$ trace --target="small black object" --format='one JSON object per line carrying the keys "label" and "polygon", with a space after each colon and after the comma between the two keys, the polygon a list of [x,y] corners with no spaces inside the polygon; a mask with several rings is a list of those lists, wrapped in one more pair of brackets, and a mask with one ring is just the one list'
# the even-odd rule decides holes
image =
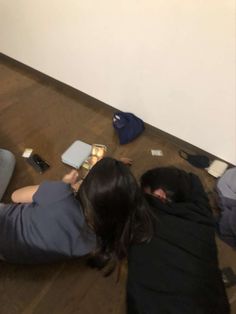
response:
{"label": "small black object", "polygon": [[226,287],[230,287],[236,284],[236,275],[233,271],[232,268],[228,267],[222,269],[222,275],[223,281]]}
{"label": "small black object", "polygon": [[210,163],[210,161],[208,157],[203,155],[192,155],[183,150],[179,150],[179,153],[180,157],[187,161],[192,165],[198,168],[205,168],[209,167]]}
{"label": "small black object", "polygon": [[42,173],[44,172],[50,167],[48,163],[41,158],[38,154],[34,154],[32,155],[28,158],[27,159],[28,162],[37,172]]}

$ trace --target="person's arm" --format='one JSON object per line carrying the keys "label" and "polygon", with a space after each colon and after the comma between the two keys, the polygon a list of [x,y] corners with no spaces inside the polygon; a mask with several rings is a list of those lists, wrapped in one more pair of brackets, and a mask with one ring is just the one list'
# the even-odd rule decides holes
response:
{"label": "person's arm", "polygon": [[[27,186],[14,191],[11,197],[13,202],[16,203],[31,203],[33,200],[33,196],[37,191],[39,187],[39,185],[36,185],[32,186]],[[72,188],[76,188],[77,190],[79,186],[78,185],[77,178],[78,180],[78,173],[76,170],[72,170],[71,172],[65,175],[62,179],[63,182],[67,184],[70,184]]]}
{"label": "person's arm", "polygon": [[33,200],[33,195],[35,194],[39,187],[39,185],[36,185],[32,186],[27,186],[19,189],[13,192],[11,198],[14,203],[31,203]]}

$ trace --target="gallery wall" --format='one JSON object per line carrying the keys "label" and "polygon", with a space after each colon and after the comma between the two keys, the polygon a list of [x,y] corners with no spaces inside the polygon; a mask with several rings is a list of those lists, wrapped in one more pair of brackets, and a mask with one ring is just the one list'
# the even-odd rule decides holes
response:
{"label": "gallery wall", "polygon": [[118,109],[133,112],[154,126],[232,163],[236,165],[236,101],[235,90],[236,80],[235,39],[236,33],[235,20],[236,0],[180,0],[131,0],[127,1],[102,0],[98,1],[86,0],[43,0],[39,1],[21,0],[16,1],[0,0],[0,51],[9,56],[46,74],[78,89]]}

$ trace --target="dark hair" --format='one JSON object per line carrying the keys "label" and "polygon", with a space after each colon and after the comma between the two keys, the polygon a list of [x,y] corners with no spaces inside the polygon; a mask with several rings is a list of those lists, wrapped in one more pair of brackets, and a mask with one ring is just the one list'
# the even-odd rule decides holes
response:
{"label": "dark hair", "polygon": [[143,174],[141,178],[141,186],[143,190],[150,187],[151,192],[154,192],[155,190],[160,188],[164,190],[167,196],[167,200],[173,202],[187,202],[191,193],[191,183],[190,179],[189,174],[184,171],[174,167],[160,167],[158,168],[152,169]]}
{"label": "dark hair", "polygon": [[121,162],[112,158],[106,157],[101,160],[92,168],[87,176],[82,183],[78,193],[78,197],[82,205],[83,210],[88,223],[94,230],[98,238],[98,244],[100,253],[113,255],[117,260],[121,260],[127,256],[128,247],[132,243],[137,243],[145,241],[151,238],[152,232],[152,224],[147,203],[141,190],[136,180],[128,167]]}

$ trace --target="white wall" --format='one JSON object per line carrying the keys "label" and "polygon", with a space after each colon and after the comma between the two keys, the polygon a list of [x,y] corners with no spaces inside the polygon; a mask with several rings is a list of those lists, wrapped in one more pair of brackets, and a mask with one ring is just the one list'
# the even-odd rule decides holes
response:
{"label": "white wall", "polygon": [[232,163],[236,164],[236,105],[235,86],[236,82],[235,37],[235,0],[99,0],[43,0],[39,1],[23,0],[0,0],[0,51],[5,54],[76,88],[119,109],[133,112],[141,117],[147,122],[159,128]]}

